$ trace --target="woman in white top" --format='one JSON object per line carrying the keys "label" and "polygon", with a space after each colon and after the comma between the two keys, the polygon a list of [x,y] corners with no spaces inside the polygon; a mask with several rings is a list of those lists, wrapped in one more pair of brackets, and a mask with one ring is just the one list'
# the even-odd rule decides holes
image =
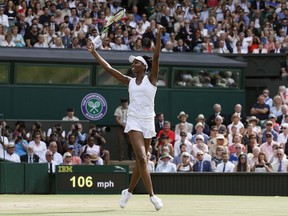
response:
{"label": "woman in white top", "polygon": [[122,191],[122,195],[120,201],[120,207],[124,208],[131,197],[132,193],[140,178],[141,177],[146,189],[150,196],[150,200],[154,205],[157,211],[161,209],[163,205],[161,200],[157,197],[154,194],[151,178],[147,166],[147,152],[153,137],[156,135],[154,121],[155,114],[154,109],[154,101],[157,88],[156,85],[158,79],[159,63],[159,58],[161,43],[161,38],[162,26],[158,25],[158,33],[156,39],[156,45],[152,62],[150,57],[146,56],[130,56],[128,60],[132,63],[131,68],[134,75],[135,73],[135,78],[132,78],[123,74],[117,70],[111,67],[109,63],[104,60],[96,51],[92,42],[88,42],[87,47],[88,51],[94,56],[97,61],[105,70],[119,81],[127,85],[128,85],[129,97],[130,102],[128,110],[127,123],[126,122],[125,132],[128,133],[136,156],[136,165],[131,178],[129,188]]}

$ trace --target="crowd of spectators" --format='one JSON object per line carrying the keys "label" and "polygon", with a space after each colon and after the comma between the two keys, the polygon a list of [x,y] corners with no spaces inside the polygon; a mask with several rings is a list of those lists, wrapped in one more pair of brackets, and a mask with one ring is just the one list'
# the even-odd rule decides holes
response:
{"label": "crowd of spectators", "polygon": [[[161,24],[164,28],[161,39],[161,52],[224,53],[240,54],[253,53],[288,53],[288,12],[286,0],[231,0],[227,1],[219,0],[200,0],[196,1],[182,0],[145,0],[141,1],[117,0],[71,0],[67,1],[61,0],[22,0],[17,1],[9,0],[2,0],[0,4],[0,47],[24,47],[81,49],[86,48],[87,41],[95,39],[102,31],[106,22],[120,9],[125,8],[126,12],[122,19],[110,27],[108,31],[100,39],[95,41],[95,48],[99,50],[146,51],[154,51],[157,24]],[[286,80],[288,76],[288,60],[281,62],[281,78]]]}
{"label": "crowd of spectators", "polygon": [[67,115],[61,120],[71,122],[71,127],[69,131],[64,131],[60,123],[55,124],[54,126],[46,131],[42,128],[41,123],[35,121],[30,130],[23,121],[17,121],[14,128],[4,122],[1,123],[0,155],[0,158],[18,163],[48,163],[49,172],[55,172],[55,165],[105,165],[110,163],[110,156],[109,151],[104,149],[103,145],[107,144],[105,139],[102,135],[103,131],[95,126],[94,124],[90,125],[88,131],[84,131],[81,123],[77,122],[80,120],[74,115],[74,108],[67,108]]}
{"label": "crowd of spectators", "polygon": [[94,38],[102,31],[103,27],[113,14],[122,8],[126,8],[126,15],[115,25],[111,26],[108,32],[97,44],[96,49],[105,50],[120,50],[153,51],[158,23],[165,27],[162,36],[162,52],[192,52],[215,53],[288,53],[288,12],[286,0],[277,1],[273,0],[206,0],[193,1],[189,0],[149,0],[138,1],[104,0],[71,0],[67,1],[59,0],[32,0],[22,1],[4,0],[0,8],[0,46],[12,47],[65,48],[85,48],[88,38]]}
{"label": "crowd of spectators", "polygon": [[[195,120],[195,124],[188,121],[189,115],[182,110],[177,117],[180,121],[173,129],[169,121],[165,120],[163,112],[156,115],[156,126],[157,136],[154,144],[150,149],[148,156],[156,165],[156,172],[288,172],[288,113],[287,98],[288,92],[285,86],[280,86],[278,94],[271,98],[269,96],[269,89],[265,88],[255,103],[247,113],[244,113],[240,104],[235,105],[234,110],[230,110],[229,113],[224,113],[220,104],[215,104],[213,108],[213,113],[206,118],[203,114],[199,114]],[[154,172],[153,166],[149,165],[149,171]]]}

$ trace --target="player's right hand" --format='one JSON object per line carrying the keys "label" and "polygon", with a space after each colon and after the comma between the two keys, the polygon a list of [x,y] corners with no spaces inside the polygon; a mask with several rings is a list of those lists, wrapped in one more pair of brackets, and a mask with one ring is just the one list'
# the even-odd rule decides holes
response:
{"label": "player's right hand", "polygon": [[92,41],[90,40],[87,41],[87,46],[86,46],[88,51],[91,53],[94,51],[94,45]]}

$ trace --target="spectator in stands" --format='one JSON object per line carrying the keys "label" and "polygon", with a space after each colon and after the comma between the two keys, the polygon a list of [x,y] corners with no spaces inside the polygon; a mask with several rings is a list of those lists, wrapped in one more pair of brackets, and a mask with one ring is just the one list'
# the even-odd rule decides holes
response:
{"label": "spectator in stands", "polygon": [[157,155],[158,159],[164,152],[164,149],[168,149],[168,151],[167,151],[173,158],[174,154],[174,152],[173,145],[168,141],[170,140],[169,137],[168,137],[164,134],[163,133],[160,137],[160,140],[162,144],[158,146],[157,147]]}
{"label": "spectator in stands", "polygon": [[68,151],[72,156],[72,165],[81,165],[81,158],[79,156],[75,156],[75,149],[73,145],[71,145],[68,147]]}
{"label": "spectator in stands", "polygon": [[251,168],[252,173],[253,172],[272,172],[272,167],[270,163],[268,163],[267,158],[265,154],[265,153],[260,152],[258,155],[258,158],[254,165],[255,166]]}
{"label": "spectator in stands", "polygon": [[253,146],[252,153],[253,154],[248,154],[248,163],[250,167],[250,171],[252,172],[256,162],[258,161],[258,156],[260,152],[260,147],[256,146],[254,148]]}
{"label": "spectator in stands", "polygon": [[15,44],[16,47],[25,47],[26,44],[25,43],[23,36],[20,34],[18,34],[18,28],[17,26],[13,26],[12,29],[11,34],[12,32],[12,40]]}
{"label": "spectator in stands", "polygon": [[43,24],[47,22],[48,24],[50,20],[49,9],[48,7],[44,7],[43,10],[44,13],[41,15],[40,15],[39,19],[39,23],[43,25]]}
{"label": "spectator in stands", "polygon": [[7,3],[7,4],[4,10],[4,15],[5,13],[8,17],[10,27],[11,26],[10,24],[14,23],[16,19],[17,14],[16,12],[16,8],[13,1],[11,0],[9,0]]}
{"label": "spectator in stands", "polygon": [[6,27],[7,29],[9,26],[9,20],[7,15],[5,14],[4,13],[4,7],[0,7],[0,23],[1,25]]}
{"label": "spectator in stands", "polygon": [[78,156],[79,156],[80,152],[81,147],[82,149],[82,145],[80,145],[80,144],[76,142],[75,134],[74,133],[70,133],[68,136],[68,139],[66,144],[65,145],[65,149],[69,149],[68,150],[72,147],[73,147],[73,155]]}
{"label": "spectator in stands", "polygon": [[151,162],[151,154],[148,150],[147,155],[147,167],[150,173],[153,172],[155,172],[155,164],[152,160]]}
{"label": "spectator in stands", "polygon": [[72,158],[72,156],[70,152],[65,152],[63,156],[63,162],[59,165],[73,165]]}
{"label": "spectator in stands", "polygon": [[206,145],[209,138],[209,136],[203,132],[204,128],[204,125],[200,122],[198,122],[195,127],[196,131],[196,132],[192,137],[191,141],[194,145],[196,143],[196,139],[198,135],[202,135],[204,139],[203,141]]}
{"label": "spectator in stands", "polygon": [[28,142],[20,135],[21,136],[17,136],[15,140],[15,153],[21,157],[21,156],[26,154],[27,152]]}
{"label": "spectator in stands", "polygon": [[193,129],[193,124],[188,122],[187,123],[187,118],[190,116],[183,111],[181,111],[177,117],[178,120],[179,118],[180,123],[177,124],[176,123],[175,129],[175,133],[178,134],[180,133],[179,126],[179,124],[182,123],[186,124],[185,125],[186,132],[191,133],[192,133]]}
{"label": "spectator in stands", "polygon": [[217,116],[216,116],[214,121],[212,122],[215,122],[215,125],[212,126],[215,126],[218,131],[219,134],[222,134],[226,136],[227,132],[227,129],[225,125],[221,123],[223,123],[223,117],[219,115]]}
{"label": "spectator in stands", "polygon": [[259,94],[257,103],[254,104],[251,109],[251,115],[255,116],[260,120],[260,124],[263,125],[263,124],[268,118],[268,117],[270,110],[269,105],[265,104],[265,97],[262,95],[260,95]]}
{"label": "spectator in stands", "polygon": [[247,155],[245,154],[240,154],[238,158],[238,162],[234,169],[234,172],[250,172],[250,167],[247,160]]}
{"label": "spectator in stands", "polygon": [[273,140],[273,136],[271,132],[267,132],[265,136],[267,141],[263,143],[260,147],[260,151],[266,154],[268,161],[270,161],[270,160],[273,156],[273,146],[274,144],[279,145],[279,143]]}
{"label": "spectator in stands", "polygon": [[177,166],[177,172],[192,172],[193,170],[193,165],[190,160],[190,154],[187,152],[183,152],[181,155],[181,164],[180,162]]}
{"label": "spectator in stands", "polygon": [[237,113],[234,113],[231,118],[232,123],[227,126],[228,132],[229,134],[232,133],[232,129],[231,131],[232,126],[235,126],[237,128],[236,131],[237,133],[244,134],[245,128],[244,129],[244,125],[240,120],[240,118]]}
{"label": "spectator in stands", "polygon": [[33,47],[35,43],[36,44],[38,41],[38,26],[35,24],[34,23],[31,27],[31,31],[29,32],[27,36],[26,35],[25,33],[25,41],[28,47]]}
{"label": "spectator in stands", "polygon": [[253,49],[252,53],[259,54],[264,53],[262,54],[268,53],[268,51],[265,47],[264,49],[264,45],[261,41],[259,44],[259,47],[254,49]]}
{"label": "spectator in stands", "polygon": [[92,163],[90,154],[86,153],[84,155],[83,153],[82,160],[82,165],[94,165],[94,163]]}
{"label": "spectator in stands", "polygon": [[181,138],[176,139],[176,141],[174,145],[174,157],[175,157],[179,155],[181,151],[180,148],[181,145],[184,144],[187,146],[187,151],[190,153],[192,150],[192,143],[188,140],[191,140],[192,136],[191,134],[190,134],[190,138],[187,138],[187,134],[189,134],[189,133],[188,133],[184,130],[182,130],[178,136]]}
{"label": "spectator in stands", "polygon": [[63,117],[62,120],[63,121],[79,121],[79,117],[78,119],[75,115],[74,117],[75,110],[74,112],[74,108],[67,108],[67,116]]}
{"label": "spectator in stands", "polygon": [[[216,149],[216,154],[212,157],[211,161],[212,171],[215,172],[216,168],[219,164],[223,162],[223,157],[224,147],[222,146],[217,146]],[[227,155],[227,159],[228,161],[228,157]]]}
{"label": "spectator in stands", "polygon": [[44,162],[45,161],[47,161],[42,163],[47,163],[48,165],[48,173],[55,173],[56,165],[54,161],[53,160],[53,154],[50,150],[46,151],[45,158]]}
{"label": "spectator in stands", "polygon": [[0,46],[5,47],[15,47],[16,45],[12,40],[12,35],[9,33],[5,35],[5,40],[1,42],[3,43],[0,44]]}
{"label": "spectator in stands", "polygon": [[263,90],[263,94],[265,105],[266,103],[269,107],[269,111],[273,105],[273,101],[272,98],[269,97],[269,93],[270,93],[268,88],[266,88]]}
{"label": "spectator in stands", "polygon": [[124,129],[126,125],[128,108],[128,99],[126,98],[122,98],[121,100],[120,98],[121,104],[121,105],[117,107],[114,113],[115,119],[118,126],[117,129],[117,133],[119,148],[119,161],[125,160],[124,159],[125,147],[127,147],[128,158],[131,160],[133,159],[133,150],[129,137],[127,133],[124,133]]}
{"label": "spectator in stands", "polygon": [[89,154],[95,165],[102,165],[104,164],[103,160],[100,156],[100,146],[95,144],[95,138],[91,136],[87,138],[87,145],[84,145],[81,149],[80,156],[82,159],[83,161],[83,157],[85,154]]}
{"label": "spectator in stands", "polygon": [[20,158],[21,162],[30,163],[38,163],[39,161],[39,156],[34,153],[33,147],[29,146],[31,147],[27,147],[27,153],[23,154],[25,155],[20,156]]}
{"label": "spectator in stands", "polygon": [[226,115],[222,113],[222,108],[220,104],[214,104],[213,107],[214,113],[208,117],[210,118],[207,119],[207,123],[210,127],[214,125],[215,125],[215,117],[219,116],[218,115],[222,116],[222,120],[223,120],[221,123],[227,120],[225,120]]}
{"label": "spectator in stands", "polygon": [[243,145],[235,140],[234,143],[235,143],[234,146],[234,151],[231,152],[230,150],[229,153],[230,151],[230,156],[229,161],[233,163],[235,165],[237,165],[239,156],[242,154],[244,154],[243,150],[242,152],[243,146]]}
{"label": "spectator in stands", "polygon": [[15,152],[15,144],[13,142],[9,142],[7,145],[7,149],[6,150],[3,158],[6,160],[15,162],[20,163],[20,159],[19,154],[18,156]]}
{"label": "spectator in stands", "polygon": [[[196,122],[196,124],[200,122],[204,126],[203,131],[203,133],[209,135],[210,133],[210,129],[208,124],[206,124],[205,120],[206,122],[206,120],[203,114],[199,114],[195,120]],[[194,127],[193,132],[194,135],[196,133],[196,129]]]}
{"label": "spectator in stands", "polygon": [[39,48],[48,48],[48,44],[45,42],[45,38],[43,34],[39,34],[38,37],[38,42],[34,44],[33,48],[34,47]]}
{"label": "spectator in stands", "polygon": [[69,48],[72,43],[72,38],[73,40],[71,33],[71,31],[67,26],[64,31],[64,34],[66,35],[62,36],[62,43],[64,47],[65,48]]}
{"label": "spectator in stands", "polygon": [[268,132],[272,133],[273,137],[273,140],[276,141],[277,141],[278,137],[278,135],[277,130],[276,132],[273,128],[273,122],[269,121],[266,121],[265,125],[265,129],[263,129],[262,134],[262,139],[260,140],[259,141],[260,144],[266,142],[266,135]]}
{"label": "spectator in stands", "polygon": [[157,165],[156,170],[156,172],[172,173],[176,173],[177,171],[176,165],[169,160],[171,160],[174,158],[170,156],[172,155],[170,155],[166,153],[167,154],[163,154],[159,159],[163,162],[159,165]]}
{"label": "spectator in stands", "polygon": [[276,152],[277,158],[278,160],[273,163],[272,164],[272,168],[273,172],[288,172],[288,160],[284,160],[284,153],[283,149],[278,149]]}
{"label": "spectator in stands", "polygon": [[115,44],[111,45],[111,50],[116,50],[127,51],[131,49],[126,45],[122,44],[122,40],[120,36],[118,36],[117,38],[116,36]]}
{"label": "spectator in stands", "polygon": [[215,172],[234,172],[235,165],[228,160],[229,158],[229,156],[227,152],[222,152],[222,162],[217,165]]}
{"label": "spectator in stands", "polygon": [[110,39],[107,37],[106,36],[103,40],[102,45],[100,45],[99,49],[102,50],[111,50],[112,49],[110,45]]}
{"label": "spectator in stands", "polygon": [[197,161],[193,166],[193,172],[212,172],[211,162],[207,160],[204,160],[204,152],[202,151],[198,151],[196,157],[197,155]]}
{"label": "spectator in stands", "polygon": [[271,113],[270,115],[269,113],[268,120],[272,122],[272,124],[273,130],[275,130],[278,134],[280,130],[280,127],[278,123],[276,122],[277,118],[275,115]]}
{"label": "spectator in stands", "polygon": [[164,121],[164,123],[163,130],[160,130],[158,134],[157,135],[157,139],[155,144],[155,148],[159,147],[158,146],[163,144],[163,142],[161,142],[160,138],[162,134],[165,134],[169,139],[169,143],[171,143],[174,147],[175,137],[175,133],[172,129],[171,131],[171,123],[168,121]]}
{"label": "spectator in stands", "polygon": [[29,143],[28,147],[29,146],[33,147],[34,152],[38,155],[40,159],[45,160],[45,158],[43,158],[43,156],[47,150],[46,143],[42,141],[41,140],[41,136],[39,132],[35,132],[33,135],[33,140],[29,142]]}
{"label": "spectator in stands", "polygon": [[[270,114],[272,114],[276,116],[276,118],[282,115],[282,109],[281,111],[282,102],[281,97],[280,95],[276,95],[275,97],[274,95],[273,101],[273,105],[270,109]],[[286,91],[286,88],[285,89]]]}
{"label": "spectator in stands", "polygon": [[165,47],[160,50],[163,52],[173,52],[173,45],[169,40],[165,45]]}

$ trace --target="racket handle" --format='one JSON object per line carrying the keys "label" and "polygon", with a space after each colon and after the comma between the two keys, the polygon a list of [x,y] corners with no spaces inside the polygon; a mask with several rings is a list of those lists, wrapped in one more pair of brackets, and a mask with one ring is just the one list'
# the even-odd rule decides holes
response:
{"label": "racket handle", "polygon": [[90,39],[91,41],[94,45],[95,47],[96,45],[97,44],[100,39],[101,41],[101,37],[99,34],[97,37],[93,39],[91,37]]}

